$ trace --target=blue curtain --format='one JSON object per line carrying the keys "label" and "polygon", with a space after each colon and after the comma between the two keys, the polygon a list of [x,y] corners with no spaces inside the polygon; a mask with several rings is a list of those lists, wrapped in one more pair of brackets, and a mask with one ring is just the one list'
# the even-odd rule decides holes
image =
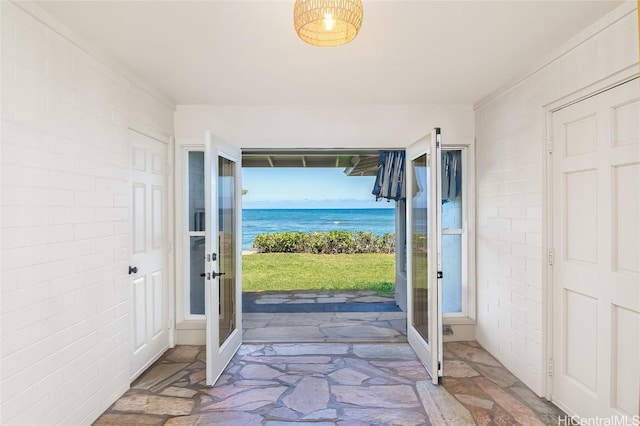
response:
{"label": "blue curtain", "polygon": [[[376,196],[376,201],[383,199],[399,201],[406,198],[405,165],[405,151],[381,151],[380,153],[376,178],[372,194]],[[461,155],[461,151],[457,150],[451,151],[442,151],[442,158],[441,176],[442,182],[442,204],[452,201],[459,197],[461,192],[462,162]]]}
{"label": "blue curtain", "polygon": [[376,196],[376,202],[382,198],[389,200],[393,200],[397,201],[405,198],[405,151],[381,151],[380,154],[377,173],[372,194]]}
{"label": "blue curtain", "polygon": [[453,201],[460,196],[461,188],[462,163],[460,150],[454,150],[452,151],[442,151],[442,165],[441,169],[442,179],[442,203]]}

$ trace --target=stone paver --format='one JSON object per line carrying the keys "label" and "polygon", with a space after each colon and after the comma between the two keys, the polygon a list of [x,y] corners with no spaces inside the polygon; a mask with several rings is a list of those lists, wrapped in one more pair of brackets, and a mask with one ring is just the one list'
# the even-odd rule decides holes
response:
{"label": "stone paver", "polygon": [[171,386],[161,391],[160,395],[168,396],[172,396],[186,398],[190,398],[194,396],[197,392],[197,391],[190,389],[181,387]]}
{"label": "stone paver", "polygon": [[284,373],[280,371],[265,365],[257,365],[251,364],[247,365],[240,370],[239,374],[246,378],[261,379],[271,379],[283,375]]}
{"label": "stone paver", "polygon": [[133,387],[96,421],[97,426],[144,425],[194,426],[214,425],[235,426],[324,425],[345,426],[418,425],[472,425],[557,424],[558,416],[565,416],[558,408],[539,398],[474,342],[445,343],[445,351],[451,359],[445,360],[445,376],[448,369],[456,375],[443,378],[443,386],[433,385],[422,365],[407,344],[317,344],[247,344],[242,346],[214,388],[204,384],[204,346],[179,347],[169,351],[134,384],[141,387]]}
{"label": "stone paver", "polygon": [[352,336],[363,338],[379,338],[398,337],[402,335],[396,330],[392,328],[386,328],[369,325],[347,325],[349,326],[331,327],[321,327],[321,331],[328,337],[348,338]]}
{"label": "stone paver", "polygon": [[350,385],[359,385],[371,377],[366,374],[360,372],[350,368],[343,368],[328,375],[335,382],[339,384]]}
{"label": "stone paver", "polygon": [[331,391],[338,402],[367,407],[404,408],[415,407],[419,405],[416,395],[412,387],[407,385],[365,386],[351,386],[337,385],[332,387]]}
{"label": "stone paver", "polygon": [[166,415],[183,415],[190,414],[194,406],[194,401],[190,399],[151,395],[131,392],[126,394],[115,403],[114,410],[124,412],[140,413]]}
{"label": "stone paver", "polygon": [[283,399],[283,403],[289,408],[303,414],[308,414],[315,411],[326,409],[329,401],[329,391],[328,382],[324,379],[314,377],[306,376],[297,384],[293,392]]}
{"label": "stone paver", "polygon": [[254,388],[230,397],[220,402],[209,404],[201,409],[206,411],[217,410],[223,411],[226,410],[234,410],[249,411],[267,405],[276,401],[287,389],[285,386],[258,388],[263,385],[259,385]]}
{"label": "stone paver", "polygon": [[167,421],[163,426],[203,426],[207,425],[218,426],[228,426],[232,425],[253,426],[262,425],[262,417],[255,414],[240,412],[219,412],[172,418]]}
{"label": "stone paver", "polygon": [[187,363],[166,363],[153,366],[148,370],[138,379],[132,384],[132,388],[145,389],[149,389],[180,372],[187,367]]}
{"label": "stone paver", "polygon": [[468,345],[466,345],[460,342],[451,342],[448,346],[448,350],[463,360],[486,365],[500,367],[500,363],[484,350]]}
{"label": "stone paver", "polygon": [[371,344],[363,344],[355,347],[354,350],[357,355],[362,358],[379,358],[412,360],[416,359],[412,349],[408,345],[402,344],[391,344],[387,345]]}
{"label": "stone paver", "polygon": [[141,426],[146,425],[156,425],[164,419],[162,417],[140,414],[126,414],[108,413],[100,417],[93,425],[96,426],[108,426],[137,425]]}
{"label": "stone paver", "polygon": [[359,291],[341,292],[325,291],[303,292],[290,292],[283,291],[279,292],[269,292],[251,293],[255,296],[254,305],[275,304],[320,303],[386,303],[394,301],[393,296],[387,297],[376,295],[376,292],[370,291]]}
{"label": "stone paver", "polygon": [[462,361],[452,360],[444,360],[444,369],[446,369],[448,377],[474,377],[479,375],[479,373],[469,366],[466,362]]}
{"label": "stone paver", "polygon": [[344,418],[355,421],[360,423],[348,423],[351,425],[368,425],[373,424],[413,426],[426,424],[426,415],[422,412],[412,411],[404,409],[396,410],[377,408],[345,408],[344,413]]}
{"label": "stone paver", "polygon": [[274,347],[274,350],[277,355],[334,355],[341,354],[339,355],[347,354],[349,350],[349,345],[345,344],[307,344],[303,345],[297,344],[282,344]]}
{"label": "stone paver", "polygon": [[317,327],[311,326],[306,326],[272,327],[268,326],[263,328],[256,328],[245,330],[244,337],[247,339],[260,339],[283,338],[289,338],[298,334],[302,334],[308,338],[322,338],[326,337]]}
{"label": "stone paver", "polygon": [[464,426],[474,425],[475,423],[472,416],[468,410],[461,404],[448,392],[442,387],[433,385],[430,381],[421,381],[416,383],[417,390],[429,419],[432,424],[448,424]]}

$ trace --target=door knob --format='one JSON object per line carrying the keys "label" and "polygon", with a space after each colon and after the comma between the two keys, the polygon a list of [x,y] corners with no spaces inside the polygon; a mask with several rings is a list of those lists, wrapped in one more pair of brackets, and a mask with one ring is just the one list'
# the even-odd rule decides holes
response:
{"label": "door knob", "polygon": [[129,266],[129,275],[134,274],[136,274],[138,272],[138,268],[135,266]]}
{"label": "door knob", "polygon": [[225,275],[225,273],[224,272],[218,273],[214,271],[212,271],[211,274],[211,278],[213,279],[220,276]]}

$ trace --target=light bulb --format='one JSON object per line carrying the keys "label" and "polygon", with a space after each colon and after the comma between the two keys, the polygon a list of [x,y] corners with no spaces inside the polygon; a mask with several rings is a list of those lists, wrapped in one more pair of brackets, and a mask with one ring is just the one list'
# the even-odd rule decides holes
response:
{"label": "light bulb", "polygon": [[325,13],[324,18],[324,22],[325,30],[328,31],[332,31],[334,27],[335,23],[335,21],[332,16],[331,13]]}

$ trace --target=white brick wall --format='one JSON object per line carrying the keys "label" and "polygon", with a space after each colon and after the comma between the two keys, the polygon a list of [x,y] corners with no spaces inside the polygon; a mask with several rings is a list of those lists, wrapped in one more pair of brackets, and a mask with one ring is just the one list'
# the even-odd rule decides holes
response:
{"label": "white brick wall", "polygon": [[476,107],[477,258],[478,313],[476,333],[477,340],[538,394],[544,394],[545,355],[543,337],[543,318],[546,280],[543,276],[543,244],[547,231],[543,228],[545,140],[545,123],[544,106],[611,75],[638,63],[638,39],[637,16],[632,3],[622,6],[556,52],[551,61],[516,84],[506,87],[499,93],[479,102]]}
{"label": "white brick wall", "polygon": [[129,280],[127,274],[129,251],[129,150],[127,128],[130,116],[165,134],[173,133],[173,106],[142,89],[134,81],[88,52],[81,39],[62,37],[70,32],[54,22],[38,11],[38,19],[16,5],[2,1],[2,27],[1,240],[1,396],[0,423],[26,425],[49,424],[88,425],[129,387],[130,321],[128,314]]}

